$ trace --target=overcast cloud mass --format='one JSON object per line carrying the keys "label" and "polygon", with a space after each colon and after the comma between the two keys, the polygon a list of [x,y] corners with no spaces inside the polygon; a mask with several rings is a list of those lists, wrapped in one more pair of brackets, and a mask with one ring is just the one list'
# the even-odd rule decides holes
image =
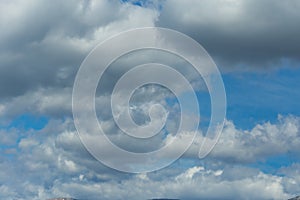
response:
{"label": "overcast cloud mass", "polygon": [[[300,195],[300,95],[299,91],[300,85],[300,0],[294,0],[200,0],[183,1],[167,0],[133,0],[125,1],[111,0],[51,1],[29,0],[1,0],[0,6],[0,199],[45,199],[57,197],[72,197],[78,199],[131,199],[135,200],[156,198],[203,199],[285,199]],[[122,173],[104,166],[89,154],[80,141],[75,129],[72,114],[72,88],[76,74],[82,61],[96,45],[111,36],[126,29],[154,26],[170,28],[185,33],[201,44],[216,62],[222,74],[227,94],[228,105],[227,116],[220,140],[209,156],[201,160],[197,158],[199,141],[196,141],[180,159],[168,167],[151,173],[137,174]],[[132,139],[122,133],[112,121],[109,93],[117,79],[123,73],[121,66],[127,66],[151,60],[163,61],[178,68],[199,90],[199,98],[203,100],[201,110],[204,130],[198,132],[201,138],[210,115],[207,88],[186,63],[175,59],[170,55],[150,51],[134,56],[128,56],[115,63],[99,85],[96,97],[96,106],[98,118],[112,141],[127,150],[138,152],[151,151],[172,140],[172,134],[178,125],[180,110],[173,94],[165,88],[151,85],[138,89],[132,99],[133,111],[132,115],[137,124],[149,123],[148,109],[155,103],[162,103],[170,113],[163,134],[145,142]],[[187,138],[193,134],[187,131],[178,145],[184,145]],[[126,164],[126,159],[108,153],[109,156]],[[174,154],[175,149],[162,156],[168,157]],[[194,120],[193,116],[186,116],[190,121]]]}

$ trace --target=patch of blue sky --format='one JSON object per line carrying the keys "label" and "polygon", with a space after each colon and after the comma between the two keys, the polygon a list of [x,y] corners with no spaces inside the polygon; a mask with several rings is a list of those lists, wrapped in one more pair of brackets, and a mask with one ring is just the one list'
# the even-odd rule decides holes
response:
{"label": "patch of blue sky", "polygon": [[265,173],[272,174],[277,174],[277,176],[281,168],[289,166],[293,164],[294,163],[299,162],[299,160],[297,160],[297,158],[288,153],[284,153],[286,154],[274,155],[276,156],[271,156],[261,161],[258,161],[254,163],[247,165],[250,167],[257,168],[261,171]]}
{"label": "patch of blue sky", "polygon": [[163,1],[160,2],[162,3],[157,4],[155,4],[153,0],[120,0],[121,3],[131,3],[133,5],[141,7],[156,7],[159,11],[162,10],[163,2],[162,4]]}
{"label": "patch of blue sky", "polygon": [[147,4],[147,0],[120,0],[121,2],[126,3],[130,3],[137,6],[143,7],[145,4],[146,2]]}
{"label": "patch of blue sky", "polygon": [[204,164],[203,159],[200,159],[196,157],[197,158],[189,158],[183,157],[177,160],[173,163],[172,164],[169,168],[174,168],[178,169],[185,170],[192,167],[197,166],[203,166]]}
{"label": "patch of blue sky", "polygon": [[8,130],[8,134],[9,134],[9,130],[13,129],[17,129],[19,133],[14,143],[8,145],[6,144],[0,144],[0,151],[5,157],[9,158],[13,158],[15,154],[7,153],[6,154],[7,150],[14,149],[15,149],[17,153],[19,151],[18,146],[18,144],[24,136],[22,133],[27,131],[32,130],[37,131],[42,129],[47,125],[49,120],[48,117],[44,116],[37,116],[33,114],[31,114],[25,113],[21,115],[12,120],[7,126],[4,126],[0,127],[3,130]]}
{"label": "patch of blue sky", "polygon": [[33,114],[24,113],[13,120],[7,128],[16,128],[24,130],[29,130],[31,129],[36,130],[40,130],[44,128],[47,124],[49,119],[45,116],[37,116]]}
{"label": "patch of blue sky", "polygon": [[173,97],[168,97],[166,98],[165,99],[166,103],[170,106],[172,107],[173,106],[176,104],[178,104],[178,102],[177,98]]}
{"label": "patch of blue sky", "polygon": [[283,68],[285,69],[276,70],[266,73],[236,73],[223,75],[223,78],[226,90],[227,98],[227,118],[234,121],[237,127],[245,129],[250,129],[258,123],[262,123],[267,121],[274,122],[276,121],[279,114],[284,115],[300,115],[300,109],[299,105],[300,99],[300,91],[299,93],[300,83],[299,79],[300,73],[300,69]]}

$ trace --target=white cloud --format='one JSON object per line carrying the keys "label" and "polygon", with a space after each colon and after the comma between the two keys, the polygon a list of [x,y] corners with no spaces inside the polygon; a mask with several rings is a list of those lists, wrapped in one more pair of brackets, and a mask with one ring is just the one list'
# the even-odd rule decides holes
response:
{"label": "white cloud", "polygon": [[300,118],[291,116],[287,117],[278,116],[278,123],[272,123],[268,122],[261,124],[256,125],[252,130],[243,130],[237,129],[231,121],[227,121],[221,137],[218,143],[212,153],[212,156],[217,158],[226,160],[234,162],[254,162],[258,160],[262,160],[270,156],[275,155],[279,155],[289,153],[299,153],[300,149],[300,142],[299,138],[300,134]]}
{"label": "white cloud", "polygon": [[[122,199],[126,198],[137,199],[160,197],[187,199],[280,199],[286,199],[300,192],[297,186],[300,180],[299,175],[300,167],[296,164],[282,169],[280,173],[286,176],[268,174],[254,168],[242,167],[237,164],[228,164],[228,156],[236,162],[245,162],[245,157],[240,157],[240,152],[250,152],[255,149],[249,157],[254,160],[277,154],[286,151],[278,149],[272,153],[264,146],[275,145],[277,149],[277,143],[287,137],[287,141],[297,140],[297,132],[299,125],[299,118],[290,116],[281,118],[277,124],[268,123],[256,126],[252,131],[237,130],[232,122],[227,122],[221,141],[216,147],[216,151],[204,160],[205,166],[195,165],[178,169],[175,165],[156,172],[137,175],[133,175],[118,173],[105,167],[92,158],[83,147],[74,131],[71,120],[50,122],[43,130],[28,134],[19,142],[20,148],[12,161],[4,160],[0,165],[0,175],[3,193],[3,198],[21,197],[27,199],[50,198],[56,196],[72,196],[77,198],[100,199]],[[246,139],[242,134],[247,134]],[[234,153],[233,148],[239,153]],[[197,162],[197,157],[192,158]],[[246,140],[247,145],[243,145]],[[181,162],[185,162],[183,157]]]}
{"label": "white cloud", "polygon": [[[296,116],[288,116],[284,117],[279,115],[276,123],[267,122],[255,125],[251,130],[245,130],[236,128],[233,121],[226,120],[225,125],[219,140],[212,151],[208,156],[209,159],[221,160],[228,163],[254,163],[258,161],[263,161],[272,156],[283,155],[288,153],[297,155],[300,151],[300,142],[299,138],[300,134],[300,118]],[[196,158],[198,154],[200,146],[204,138],[203,137],[202,132],[200,132],[194,141],[193,145],[190,148],[185,154],[186,157]],[[193,133],[186,132],[185,136],[176,146],[182,145],[192,137]],[[174,136],[168,135],[167,140],[171,140]]]}
{"label": "white cloud", "polygon": [[[73,195],[73,196],[77,197],[93,199],[134,199],[143,199],[159,197],[187,199],[285,199],[291,196],[284,192],[284,190],[281,177],[269,175],[259,172],[253,176],[239,179],[237,176],[235,180],[225,180],[211,172],[206,170],[200,170],[193,176],[184,176],[194,169],[198,167],[194,167],[189,169],[178,176],[172,177],[168,177],[163,180],[155,181],[148,177],[147,178],[138,176],[124,180],[119,183],[112,181],[100,183],[81,183],[77,182],[67,183],[58,183],[54,186],[54,190]],[[82,194],[90,194],[87,196]]]}

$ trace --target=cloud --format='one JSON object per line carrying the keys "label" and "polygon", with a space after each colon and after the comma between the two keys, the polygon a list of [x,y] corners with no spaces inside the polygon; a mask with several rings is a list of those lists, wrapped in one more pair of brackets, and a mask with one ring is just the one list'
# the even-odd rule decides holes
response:
{"label": "cloud", "polygon": [[[279,115],[276,123],[267,122],[260,124],[256,124],[251,130],[245,130],[236,128],[234,122],[227,120],[219,140],[207,159],[215,159],[216,161],[220,161],[231,164],[246,164],[266,161],[269,157],[289,154],[296,156],[300,151],[300,143],[299,139],[300,133],[300,121],[299,117],[293,116],[288,116],[284,117]],[[194,158],[197,157],[198,153],[203,137],[200,133],[191,147],[185,154],[185,156]],[[186,133],[186,138],[191,137],[192,133]],[[185,139],[182,139],[182,143],[184,143]]]}
{"label": "cloud", "polygon": [[[85,199],[122,199],[126,198],[135,199],[143,199],[161,197],[188,199],[286,199],[300,192],[297,186],[299,182],[299,165],[295,164],[284,168],[279,169],[278,173],[272,174],[261,171],[257,168],[242,166],[246,162],[250,162],[289,151],[299,152],[297,142],[299,126],[299,117],[283,117],[275,124],[267,123],[255,126],[251,131],[235,129],[233,122],[227,122],[224,132],[220,141],[213,152],[203,161],[198,161],[197,154],[192,154],[196,157],[191,156],[180,158],[183,163],[188,157],[194,160],[192,165],[188,164],[183,169],[175,164],[167,168],[151,173],[135,175],[117,172],[102,165],[89,154],[83,146],[74,130],[74,126],[71,118],[64,121],[52,120],[41,130],[28,130],[23,133],[23,138],[18,141],[18,153],[13,155],[12,159],[2,159],[0,166],[1,189],[3,198],[30,199],[45,199],[57,196],[70,196]],[[284,146],[282,142],[289,143],[290,147]]]}
{"label": "cloud", "polygon": [[[194,174],[194,177],[181,177],[187,172],[184,172],[178,176],[170,177],[164,180],[158,181],[154,181],[146,175],[133,177],[132,179],[122,181],[119,185],[114,182],[108,182],[101,184],[97,183],[90,185],[84,185],[76,183],[63,184],[60,189],[71,191],[76,196],[82,196],[79,194],[87,193],[92,194],[89,199],[95,199],[100,198],[107,199],[111,198],[118,199],[122,199],[126,198],[133,199],[140,199],[164,197],[167,198],[194,199],[250,199],[254,198],[261,199],[284,199],[290,196],[283,191],[281,178],[275,176],[259,173],[252,177],[244,178],[230,181],[222,180],[221,176],[216,174],[216,172],[207,170],[202,170]],[[255,194],[252,193],[256,190]]]}
{"label": "cloud", "polygon": [[[298,184],[300,180],[300,167],[299,163],[295,163],[289,166],[285,167],[283,167],[280,171],[280,173],[285,177],[284,182],[283,182],[287,192],[294,194],[297,194],[299,195],[299,191]],[[294,195],[296,196],[298,195]]]}
{"label": "cloud", "polygon": [[252,1],[242,0],[243,1],[228,0],[180,1],[166,0],[163,4],[159,19],[155,25],[159,26],[171,28],[187,34],[197,40],[212,56],[220,67],[232,69],[264,69],[268,67],[279,67],[290,62],[290,65],[299,66],[299,39],[300,29],[298,25],[300,21],[300,15],[298,11],[300,7],[299,1],[295,0],[288,1],[272,0],[262,1],[256,0]]}
{"label": "cloud", "polygon": [[297,117],[285,117],[279,116],[279,120],[278,123],[273,123],[268,122],[261,124],[256,125],[253,129],[249,130],[240,130],[236,128],[232,122],[227,122],[225,128],[218,144],[211,154],[218,159],[223,159],[228,161],[237,162],[254,162],[258,160],[263,160],[271,156],[278,155],[282,155],[288,153],[294,154],[298,154],[300,150],[299,146],[300,126],[300,119]]}
{"label": "cloud", "polygon": [[57,1],[43,2],[32,0],[25,3],[21,1],[1,1],[0,12],[0,26],[1,30],[0,39],[0,94],[1,98],[23,95],[27,92],[35,90],[41,87],[71,87],[77,70],[87,53],[97,44],[112,35],[131,28],[147,26],[153,26],[157,16],[157,12],[152,9],[139,7],[129,4],[122,4],[118,1],[74,1],[67,3]]}
{"label": "cloud", "polygon": [[[159,7],[162,2],[142,3],[143,7],[117,1],[72,1],[67,3],[59,1],[48,2],[32,0],[25,2],[17,1],[0,1],[0,109],[1,127],[0,134],[0,198],[5,199],[44,199],[60,196],[72,196],[76,198],[91,199],[140,199],[162,197],[189,199],[283,199],[299,193],[299,164],[294,164],[283,168],[272,174],[247,165],[279,155],[289,153],[299,154],[299,136],[300,118],[295,116],[282,117],[275,123],[258,124],[251,130],[236,129],[234,121],[227,121],[223,134],[214,151],[203,161],[198,161],[197,155],[199,146],[195,145],[177,162],[185,163],[179,167],[175,164],[165,169],[152,173],[135,175],[118,172],[103,165],[94,159],[81,143],[76,132],[71,114],[71,101],[72,87],[75,75],[82,60],[95,45],[112,35],[131,28],[157,25],[174,28],[184,32],[198,40],[222,65],[230,66],[234,65],[265,66],[278,62],[282,59],[299,59],[299,36],[299,27],[294,25],[299,23],[298,2],[290,0],[291,4],[281,1],[192,1],[188,3],[181,1],[166,1]],[[158,61],[165,61],[186,73],[191,80],[198,80],[193,71],[182,67],[182,62],[173,60],[170,55],[164,56],[150,53],[150,56],[134,56],[119,63],[103,83],[103,90],[97,93],[96,104],[101,121],[110,138],[123,147],[136,152],[151,150],[172,140],[173,135],[158,137],[143,143],[125,136],[116,127],[109,112],[110,99],[106,93],[112,86],[116,77],[120,76],[119,66],[125,63],[129,65],[156,57]],[[146,87],[137,91],[133,99],[133,116],[140,125],[148,121],[147,113],[152,104],[159,102],[171,109],[170,120],[165,131],[171,133],[177,128],[178,110],[177,104],[169,105],[164,99],[173,96],[160,87]],[[26,129],[10,126],[17,117],[25,113],[31,113],[49,118],[47,125],[40,130]],[[165,158],[172,156],[189,138],[191,134],[187,131],[175,148],[160,157]],[[123,164],[129,161],[107,151],[107,155]],[[194,116],[185,116],[192,122]],[[189,164],[188,159],[192,160],[193,165]]]}

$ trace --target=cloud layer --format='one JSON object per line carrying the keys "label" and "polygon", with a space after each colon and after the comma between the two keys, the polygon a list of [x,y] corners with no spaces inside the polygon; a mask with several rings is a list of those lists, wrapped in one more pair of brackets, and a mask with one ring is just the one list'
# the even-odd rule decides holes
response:
{"label": "cloud layer", "polygon": [[[269,174],[247,165],[245,163],[255,163],[260,160],[289,151],[299,155],[299,145],[295,144],[300,134],[300,119],[292,116],[280,119],[276,124],[267,123],[258,125],[250,131],[235,129],[233,122],[228,122],[220,141],[210,156],[202,161],[197,161],[196,154],[188,153],[180,160],[191,159],[196,161],[183,169],[177,164],[159,171],[145,174],[132,175],[111,170],[99,163],[85,150],[77,136],[71,119],[64,121],[50,121],[46,127],[39,131],[30,130],[24,133],[22,138],[16,145],[18,151],[10,151],[2,152],[0,168],[2,198],[31,199],[43,199],[55,196],[70,196],[85,199],[122,199],[126,198],[139,199],[162,197],[188,199],[254,199],[285,199],[300,192],[297,186],[300,177],[298,164],[280,168],[273,174]],[[12,140],[8,139],[2,140],[2,144],[10,144],[15,135],[11,134]],[[5,159],[10,156],[14,156],[13,160]],[[259,191],[254,194],[253,191]]]}
{"label": "cloud layer", "polygon": [[299,39],[300,29],[298,25],[300,22],[300,15],[298,11],[300,7],[300,2],[296,0],[286,1],[274,0],[261,1],[257,0],[251,1],[244,0],[240,1],[232,0],[216,0],[212,1],[208,0],[201,1],[193,0],[188,2],[182,1],[165,1],[163,5],[163,9],[156,24],[160,26],[172,28],[183,32],[189,35],[195,39],[206,48],[211,55],[216,59],[221,67],[233,68],[240,67],[240,69],[263,69],[269,67],[278,67],[289,60],[293,66],[299,66]]}
{"label": "cloud layer", "polygon": [[[45,199],[60,196],[70,196],[81,199],[142,199],[163,197],[186,199],[285,199],[299,194],[300,174],[299,156],[300,116],[279,116],[276,122],[257,123],[252,129],[237,128],[238,119],[230,119],[226,121],[223,133],[217,146],[206,160],[198,160],[198,150],[197,141],[182,158],[173,165],[157,172],[136,175],[117,172],[101,164],[92,157],[83,146],[76,133],[71,115],[72,91],[73,82],[77,71],[83,59],[96,44],[117,33],[132,28],[152,26],[160,26],[172,28],[185,33],[194,38],[207,49],[223,70],[228,70],[234,74],[235,69],[259,70],[271,67],[299,66],[300,2],[296,0],[284,1],[277,0],[253,1],[218,0],[190,1],[128,1],[88,0],[64,2],[31,0],[26,1],[0,1],[0,191],[0,199]],[[149,57],[140,55],[121,61],[102,83],[103,87],[98,91],[96,101],[98,116],[112,140],[125,148],[139,152],[154,149],[172,139],[173,135],[152,138],[150,142],[140,143],[122,135],[112,122],[109,107],[110,99],[106,93],[121,73],[117,66],[139,62],[154,57],[159,61],[169,62],[187,75],[200,90],[207,91],[195,78],[194,71],[185,68],[185,64],[174,59],[168,55],[150,53]],[[160,102],[170,109],[170,119],[166,129],[169,133],[177,128],[179,110],[176,103],[171,101],[173,96],[164,89],[157,87],[145,87],[135,93],[133,115],[140,125],[148,121],[147,111],[155,103]],[[40,128],[30,127],[32,122],[25,121],[29,127],[24,127],[16,122],[20,117],[30,115],[47,119],[47,123]],[[261,166],[273,159],[281,159],[284,155],[284,166],[273,166],[271,171],[266,170]],[[192,135],[187,131],[181,142],[176,145],[181,145]],[[161,157],[168,157],[178,149],[174,149]],[[124,158],[108,155],[123,162]],[[199,139],[203,139],[199,132]],[[280,89],[285,90],[287,85]]]}

